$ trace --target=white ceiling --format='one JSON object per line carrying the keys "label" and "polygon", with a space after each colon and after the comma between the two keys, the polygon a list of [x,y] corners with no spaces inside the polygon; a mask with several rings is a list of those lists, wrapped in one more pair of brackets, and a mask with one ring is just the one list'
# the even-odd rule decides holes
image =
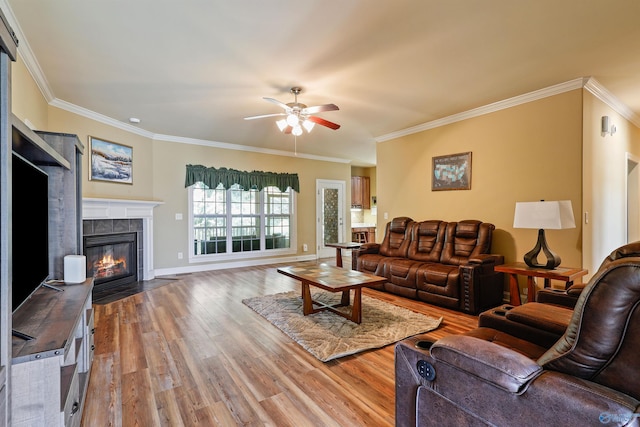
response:
{"label": "white ceiling", "polygon": [[640,114],[640,2],[636,0],[343,0],[63,0],[0,0],[0,6],[20,38],[19,52],[50,103],[73,108],[77,107],[128,124],[128,117],[141,118],[140,129],[161,138],[190,139],[255,147],[259,150],[294,151],[293,135],[280,134],[273,118],[245,121],[244,116],[281,112],[277,106],[261,99],[268,96],[286,103],[294,101],[289,87],[302,86],[299,101],[310,106],[334,102],[341,110],[317,114],[343,126],[337,131],[318,126],[310,133],[297,137],[297,154],[350,160],[355,165],[375,165],[375,143],[387,134],[578,78],[591,76],[636,114]]}

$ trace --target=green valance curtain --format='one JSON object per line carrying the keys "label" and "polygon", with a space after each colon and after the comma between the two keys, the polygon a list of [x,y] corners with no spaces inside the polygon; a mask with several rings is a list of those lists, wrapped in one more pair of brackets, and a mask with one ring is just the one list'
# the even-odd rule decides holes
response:
{"label": "green valance curtain", "polygon": [[221,183],[226,190],[234,184],[238,184],[244,189],[262,189],[269,186],[274,186],[283,192],[290,188],[299,193],[299,179],[297,174],[279,173],[256,171],[250,172],[224,168],[217,169],[212,167],[207,167],[200,165],[186,165],[186,173],[185,188],[200,181],[210,188],[215,188]]}

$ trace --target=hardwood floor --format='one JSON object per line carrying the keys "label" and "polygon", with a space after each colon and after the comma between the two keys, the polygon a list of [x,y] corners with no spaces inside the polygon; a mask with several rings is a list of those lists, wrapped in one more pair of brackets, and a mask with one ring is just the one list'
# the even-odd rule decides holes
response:
{"label": "hardwood floor", "polygon": [[[323,363],[317,360],[280,331],[241,302],[243,298],[301,289],[299,282],[276,272],[276,265],[214,271],[179,276],[166,284],[108,304],[95,305],[95,353],[82,423],[86,426],[263,426],[394,426],[394,345]],[[439,328],[425,335],[432,340],[470,330],[478,324],[476,317],[364,288],[363,293],[416,311],[445,318]]]}

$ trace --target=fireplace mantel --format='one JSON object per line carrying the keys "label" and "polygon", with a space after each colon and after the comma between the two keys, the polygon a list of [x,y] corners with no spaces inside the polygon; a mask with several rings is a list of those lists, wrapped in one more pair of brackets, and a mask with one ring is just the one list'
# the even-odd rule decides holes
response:
{"label": "fireplace mantel", "polygon": [[143,219],[143,280],[150,280],[155,277],[153,263],[153,208],[164,203],[160,201],[149,201],[118,199],[94,198],[83,198],[82,203],[82,212],[83,220],[108,219]]}

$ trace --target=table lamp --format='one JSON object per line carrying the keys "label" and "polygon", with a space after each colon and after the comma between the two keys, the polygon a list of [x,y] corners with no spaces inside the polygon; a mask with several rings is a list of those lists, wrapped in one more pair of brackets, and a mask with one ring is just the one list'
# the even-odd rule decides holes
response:
{"label": "table lamp", "polygon": [[[530,267],[536,268],[555,269],[561,262],[561,258],[550,250],[546,241],[545,233],[545,229],[561,229],[576,228],[571,202],[570,200],[557,201],[521,202],[516,202],[513,228],[529,228],[538,229],[538,239],[535,247],[524,256],[525,263]],[[538,262],[538,256],[541,251],[545,254],[547,261],[545,265]]]}

